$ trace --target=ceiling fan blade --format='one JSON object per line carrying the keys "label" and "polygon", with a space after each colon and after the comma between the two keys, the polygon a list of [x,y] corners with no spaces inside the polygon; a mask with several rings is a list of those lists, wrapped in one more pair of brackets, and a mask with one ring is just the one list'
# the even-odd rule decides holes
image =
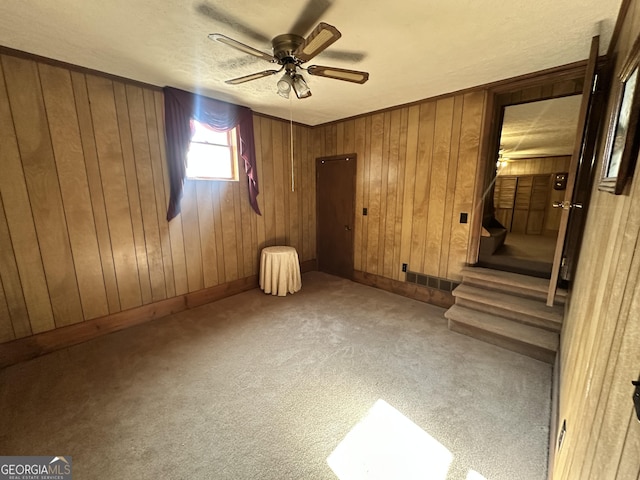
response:
{"label": "ceiling fan blade", "polygon": [[208,38],[219,42],[241,51],[243,52],[273,63],[278,63],[277,59],[271,55],[244,44],[219,33],[208,34]]}
{"label": "ceiling fan blade", "polygon": [[236,85],[268,76],[273,75],[277,73],[283,69],[278,70],[265,70],[265,71],[252,74],[224,81],[228,84]]}
{"label": "ceiling fan blade", "polygon": [[314,25],[319,21],[326,11],[332,6],[332,0],[308,0],[308,1],[304,8],[299,15],[289,32],[302,36],[309,32]]}
{"label": "ceiling fan blade", "polygon": [[232,27],[234,31],[242,34],[260,43],[269,44],[270,42],[270,38],[248,26],[238,19],[230,15],[209,3],[204,2],[196,6],[196,10],[201,14],[210,18],[213,20]]}
{"label": "ceiling fan blade", "polygon": [[317,55],[341,37],[341,33],[334,27],[321,21],[317,26],[297,48],[293,55],[302,62],[306,62]]}
{"label": "ceiling fan blade", "polygon": [[320,66],[313,65],[307,68],[307,72],[311,75],[320,76],[354,83],[363,84],[369,79],[369,72],[350,70],[332,67]]}

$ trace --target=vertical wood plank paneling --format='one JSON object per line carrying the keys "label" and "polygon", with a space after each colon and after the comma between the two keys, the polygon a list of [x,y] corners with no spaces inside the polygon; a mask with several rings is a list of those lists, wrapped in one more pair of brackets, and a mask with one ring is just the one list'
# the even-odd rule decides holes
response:
{"label": "vertical wood plank paneling", "polygon": [[183,190],[183,197],[181,203],[181,210],[184,247],[186,263],[188,291],[193,292],[202,289],[204,285],[202,266],[202,254],[199,229],[198,208],[196,194],[196,184],[199,180],[185,180]]}
{"label": "vertical wood plank paneling", "polygon": [[102,272],[109,310],[109,314],[120,311],[120,302],[113,258],[101,177],[98,161],[93,122],[90,109],[86,78],[83,74],[72,72],[71,74],[85,163],[93,213],[102,268]]}
{"label": "vertical wood plank paneling", "polygon": [[56,326],[62,326],[81,322],[83,316],[71,249],[51,140],[36,62],[4,56],[3,61],[5,78],[23,169],[46,277],[50,300]]}
{"label": "vertical wood plank paneling", "polygon": [[283,124],[281,140],[282,144],[282,178],[276,182],[281,183],[283,192],[280,198],[282,204],[284,225],[284,240],[282,244],[291,245],[291,228],[289,214],[289,208],[290,198],[292,191],[292,185],[295,189],[295,179],[292,179],[291,134],[292,124],[287,125]]}
{"label": "vertical wood plank paneling", "polygon": [[[287,232],[288,244],[295,247],[300,258],[301,253],[300,232],[300,228],[298,212],[298,207],[300,200],[300,169],[302,153],[298,150],[300,146],[299,128],[296,124],[293,129],[293,140],[294,146],[293,169],[291,163],[291,151],[289,146],[287,149],[290,159],[287,163],[288,168],[286,169],[287,175],[286,202],[287,212]],[[293,171],[294,179],[293,192],[290,184]]]}
{"label": "vertical wood plank paneling", "polygon": [[7,342],[15,339],[15,335],[13,329],[11,319],[5,294],[2,280],[0,277],[0,342]]}
{"label": "vertical wood plank paneling", "polygon": [[[19,273],[21,286],[28,313],[28,325],[21,321],[15,324],[17,336],[19,330],[24,334],[36,333],[55,328],[43,266],[39,253],[39,248],[16,138],[4,79],[4,75],[0,75],[0,156],[2,160],[2,175],[0,175],[0,190],[15,256],[16,267]],[[2,274],[12,272],[10,258],[3,262]],[[1,55],[0,74],[5,70],[5,57]],[[16,282],[15,272],[11,277],[5,277],[5,281]],[[20,305],[19,298],[16,298],[16,305]],[[3,259],[8,250],[2,253]]]}
{"label": "vertical wood plank paneling", "polygon": [[169,222],[169,232],[171,247],[172,264],[174,269],[175,290],[177,295],[183,295],[189,291],[188,284],[187,263],[186,258],[182,220],[182,214],[179,214]]}
{"label": "vertical wood plank paneling", "polygon": [[342,152],[346,154],[352,153],[356,151],[355,148],[355,120],[349,120],[344,123],[344,136],[343,147]]}
{"label": "vertical wood plank paneling", "polygon": [[393,278],[395,272],[399,270],[398,265],[394,264],[395,240],[396,225],[400,223],[397,217],[397,206],[396,202],[399,188],[398,182],[399,178],[398,172],[399,168],[399,139],[401,123],[401,110],[397,109],[389,112],[388,160],[387,175],[386,181],[387,185],[386,199],[387,198],[385,234],[384,242],[385,248],[384,252],[383,275],[388,278]]}
{"label": "vertical wood plank paneling", "polygon": [[139,195],[139,201],[142,214],[148,271],[140,270],[141,284],[143,275],[147,272],[148,278],[145,282],[150,281],[152,301],[158,301],[166,298],[166,293],[164,281],[163,258],[160,241],[156,195],[156,187],[151,162],[150,144],[158,142],[150,142],[149,131],[154,131],[147,128],[147,116],[142,88],[126,85],[126,95],[131,123],[131,133],[133,140],[135,163]]}
{"label": "vertical wood plank paneling", "polygon": [[462,212],[469,213],[469,219],[470,223],[464,224],[453,222],[451,232],[449,260],[447,269],[449,279],[460,280],[460,272],[466,260],[469,237],[469,227],[472,223],[474,191],[480,144],[480,135],[485,99],[485,92],[473,92],[464,95],[462,121],[460,135],[460,143],[453,215],[454,220]]}
{"label": "vertical wood plank paneling", "polygon": [[215,240],[217,264],[218,280],[219,283],[224,283],[228,281],[225,269],[225,260],[223,228],[222,211],[223,198],[221,196],[221,190],[225,185],[221,182],[212,182],[211,187],[211,192],[214,224]]}
{"label": "vertical wood plank paneling", "polygon": [[95,76],[87,76],[87,84],[94,128],[94,133],[104,195],[120,301],[122,310],[138,306],[142,303],[135,248],[123,161],[112,82],[107,79]]}
{"label": "vertical wood plank paneling", "polygon": [[[262,130],[263,121],[262,117],[254,116],[254,138],[256,143],[255,148],[259,190],[260,188],[259,203],[262,215],[256,219],[256,229],[258,250],[266,246],[266,229],[265,218],[267,215],[265,195],[266,186],[265,188],[264,164],[262,152],[264,148],[263,141],[264,143],[265,134]],[[261,252],[257,252],[255,257],[256,265],[258,264]]]}
{"label": "vertical wood plank paneling", "polygon": [[196,192],[198,209],[199,229],[202,261],[203,279],[205,288],[219,284],[218,273],[218,264],[214,226],[211,187],[212,182],[198,181],[196,184]]}
{"label": "vertical wood plank paneling", "polygon": [[275,245],[276,234],[276,214],[274,176],[274,152],[272,140],[272,122],[267,119],[261,118],[261,130],[262,175],[263,179],[262,184],[262,193],[264,205],[263,209],[265,228],[265,246],[270,246]]}
{"label": "vertical wood plank paneling", "polygon": [[362,251],[362,271],[368,271],[368,244],[370,220],[370,215],[371,211],[370,206],[370,193],[371,149],[371,133],[372,117],[368,115],[365,120],[364,131],[364,153],[363,164],[364,173],[363,196],[363,204],[368,210],[368,215],[363,220],[362,243],[361,249]]}
{"label": "vertical wood plank paneling", "polygon": [[363,246],[364,230],[366,219],[362,212],[366,206],[364,198],[365,171],[366,159],[364,155],[365,150],[366,126],[366,122],[364,118],[360,118],[354,121],[354,151],[360,153],[357,160],[356,179],[356,204],[355,202],[356,215],[354,233],[354,270],[363,271]]}
{"label": "vertical wood plank paneling", "polygon": [[367,246],[367,271],[376,274],[379,272],[378,265],[378,261],[382,253],[379,248],[380,228],[381,218],[383,214],[381,211],[381,189],[383,162],[383,142],[384,114],[376,114],[371,117],[370,149],[368,158],[370,163],[369,168],[369,195],[368,202],[369,208],[367,232],[368,233]]}
{"label": "vertical wood plank paneling", "polygon": [[441,252],[438,277],[449,278],[448,266],[449,262],[451,232],[453,224],[459,220],[454,216],[453,208],[448,207],[453,205],[455,194],[455,185],[457,176],[460,142],[460,133],[462,120],[463,104],[463,97],[459,95],[454,98],[454,102],[452,124],[452,129],[450,139],[450,147],[448,169],[446,195],[444,200],[446,208],[443,222]]}
{"label": "vertical wood plank paneling", "polygon": [[377,270],[379,274],[384,275],[384,265],[385,257],[389,249],[386,243],[386,227],[388,219],[388,214],[387,207],[389,183],[388,174],[389,170],[390,126],[391,116],[390,112],[385,112],[383,118],[382,136],[381,137],[382,142],[381,159],[381,169],[379,187],[379,207],[378,230],[378,259]]}
{"label": "vertical wood plank paneling", "polygon": [[235,214],[233,204],[233,193],[231,185],[227,182],[219,182],[219,199],[221,211],[223,250],[223,256],[225,272],[225,281],[228,282],[238,278],[237,247],[237,242],[235,224]]}
{"label": "vertical wood plank paneling", "polygon": [[240,194],[238,182],[228,182],[230,190],[233,196],[232,203],[233,201],[234,226],[234,230],[236,238],[235,249],[235,254],[237,277],[235,278],[242,278],[244,269],[242,256],[244,251],[244,247],[242,229],[242,223],[240,201]]}
{"label": "vertical wood plank paneling", "polygon": [[285,214],[285,207],[284,203],[285,191],[285,185],[283,184],[285,177],[284,159],[285,149],[283,143],[283,126],[282,122],[271,122],[272,138],[271,136],[273,176],[272,179],[273,190],[272,201],[274,205],[275,215],[274,219],[275,227],[275,244],[282,245],[286,243]]}
{"label": "vertical wood plank paneling", "polygon": [[254,265],[253,258],[258,254],[257,244],[254,239],[254,232],[255,228],[252,223],[252,217],[256,215],[251,208],[248,199],[248,180],[244,168],[243,162],[240,160],[239,170],[240,174],[239,187],[238,189],[241,224],[241,232],[243,248],[240,253],[242,266],[241,273],[241,277],[247,277],[254,274]]}
{"label": "vertical wood plank paneling", "polygon": [[163,183],[162,159],[159,146],[161,139],[158,135],[156,109],[153,92],[144,88],[143,93],[144,107],[152,175],[152,181],[155,203],[149,210],[155,212],[155,218],[150,219],[151,228],[154,241],[149,243],[148,249],[153,248],[153,256],[148,252],[151,284],[154,301],[161,300],[167,298],[166,274],[164,261],[169,255],[170,248],[167,242],[162,240],[167,237],[165,214],[166,207]]}
{"label": "vertical wood plank paneling", "polygon": [[[12,338],[21,338],[32,334],[27,308],[23,292],[21,288],[21,281],[16,263],[16,255],[11,240],[3,203],[2,198],[0,194],[0,278],[3,284],[3,292],[7,305],[11,329]],[[0,147],[0,155],[2,152],[2,147]],[[0,127],[2,123],[0,118]],[[0,142],[2,138],[0,133]]]}
{"label": "vertical wood plank paneling", "polygon": [[[127,94],[124,84],[115,82],[113,86],[123,158],[133,233],[139,275],[141,294],[143,305],[152,302],[152,296],[144,229],[140,198],[138,175],[136,168],[138,162],[134,155],[134,140],[132,136],[132,121],[136,124],[133,126],[139,125],[140,117],[136,118],[136,112],[130,118]],[[136,110],[136,99],[131,97],[132,108]],[[144,179],[140,180],[145,188]]]}
{"label": "vertical wood plank paneling", "polygon": [[91,202],[75,105],[70,73],[65,69],[42,64],[39,68],[43,94],[51,137],[71,247],[84,319],[96,318],[108,314],[108,308]]}
{"label": "vertical wood plank paneling", "polygon": [[412,258],[413,230],[416,174],[420,120],[420,106],[415,105],[408,108],[408,114],[406,152],[406,162],[404,184],[403,207],[402,232],[400,259],[401,263],[407,263],[410,271],[417,271],[419,267],[418,263],[413,263]]}
{"label": "vertical wood plank paneling", "polygon": [[311,167],[315,160],[311,151],[312,145],[309,136],[309,129],[300,129],[301,142],[300,147],[304,153],[301,159],[300,170],[300,180],[301,188],[300,192],[301,198],[300,202],[301,240],[301,259],[307,260],[316,256],[310,256],[310,236],[312,231],[309,218],[311,206],[310,203],[310,196],[315,195],[315,191],[312,192],[310,188],[310,177],[313,173],[313,168]]}
{"label": "vertical wood plank paneling", "polygon": [[400,112],[400,128],[398,134],[398,160],[397,183],[398,185],[396,199],[396,208],[394,232],[394,246],[392,268],[392,278],[396,280],[403,280],[401,254],[402,244],[402,232],[404,212],[405,174],[406,167],[407,149],[408,115],[408,108],[403,108]]}
{"label": "vertical wood plank paneling", "polygon": [[[154,179],[156,183],[156,192],[158,220],[163,256],[163,261],[167,299],[176,296],[175,275],[173,264],[173,256],[171,244],[169,224],[166,220],[166,214],[168,207],[169,189],[166,159],[164,127],[164,109],[162,92],[157,91],[153,94],[156,116],[156,136],[158,144],[158,158],[153,157],[154,172],[158,172],[158,176],[154,173]],[[153,137],[152,132],[149,137]]]}
{"label": "vertical wood plank paneling", "polygon": [[420,113],[418,139],[418,151],[416,163],[416,176],[414,188],[414,199],[412,221],[412,234],[410,263],[416,271],[420,272],[424,271],[424,257],[426,237],[429,192],[432,162],[433,140],[436,113],[435,102],[420,104]]}
{"label": "vertical wood plank paneling", "polygon": [[347,153],[344,146],[345,140],[345,126],[344,122],[341,122],[336,125],[336,154],[341,153],[339,154]]}
{"label": "vertical wood plank paneling", "polygon": [[433,150],[431,173],[429,189],[429,196],[427,220],[427,231],[424,272],[429,275],[440,276],[440,260],[443,248],[442,235],[446,212],[451,211],[452,205],[446,203],[450,158],[452,125],[453,117],[454,98],[449,97],[436,101],[436,115],[434,131]]}

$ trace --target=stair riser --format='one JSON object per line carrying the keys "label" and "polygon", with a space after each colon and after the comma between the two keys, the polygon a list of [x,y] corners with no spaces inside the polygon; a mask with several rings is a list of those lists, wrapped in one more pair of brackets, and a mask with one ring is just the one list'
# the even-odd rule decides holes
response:
{"label": "stair riser", "polygon": [[497,306],[483,303],[461,297],[462,296],[456,296],[456,304],[472,309],[501,316],[521,323],[545,329],[554,332],[560,332],[561,328],[561,324],[552,320],[546,318],[542,318],[532,315],[511,310]]}
{"label": "stair riser", "polygon": [[498,335],[497,334],[456,322],[455,320],[449,319],[448,322],[449,330],[457,332],[477,339],[506,349],[544,362],[550,364],[554,363],[556,352],[549,350],[540,347],[522,343],[516,340]]}
{"label": "stair riser", "polygon": [[[479,278],[469,277],[463,274],[463,283],[475,287],[511,293],[524,298],[547,301],[547,293],[516,286]],[[564,305],[565,299],[561,297],[557,296],[554,303],[557,305]]]}

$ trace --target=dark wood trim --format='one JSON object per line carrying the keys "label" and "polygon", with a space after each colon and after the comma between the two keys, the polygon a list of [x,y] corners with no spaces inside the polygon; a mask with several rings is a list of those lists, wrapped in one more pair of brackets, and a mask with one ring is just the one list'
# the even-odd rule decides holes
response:
{"label": "dark wood trim", "polygon": [[454,298],[451,292],[447,292],[440,290],[388,278],[357,270],[354,270],[353,277],[353,281],[384,290],[423,302],[439,306],[445,308],[451,307],[454,303]]}
{"label": "dark wood trim", "polygon": [[631,0],[623,0],[621,4],[610,42],[608,47],[607,54],[608,57],[613,57],[623,24],[629,10],[631,4]]}
{"label": "dark wood trim", "polygon": [[125,329],[129,327],[160,318],[240,293],[258,287],[258,277],[254,275],[227,283],[142,306],[114,314],[45,332],[9,342],[0,345],[0,368],[2,368],[93,339],[103,335]]}
{"label": "dark wood trim", "polygon": [[8,55],[50,65],[55,67],[59,67],[81,73],[103,77],[111,80],[137,86],[142,88],[149,89],[156,91],[162,91],[162,87],[155,85],[131,79],[89,68],[46,57],[23,51],[14,49],[0,45],[0,54]]}

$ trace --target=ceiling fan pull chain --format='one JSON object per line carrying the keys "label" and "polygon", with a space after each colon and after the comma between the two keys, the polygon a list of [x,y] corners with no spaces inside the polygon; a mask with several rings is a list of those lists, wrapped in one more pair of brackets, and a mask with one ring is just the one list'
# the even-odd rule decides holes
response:
{"label": "ceiling fan pull chain", "polygon": [[290,140],[291,162],[291,191],[295,193],[294,174],[294,147],[293,134],[292,111],[292,97],[289,98],[290,104]]}

